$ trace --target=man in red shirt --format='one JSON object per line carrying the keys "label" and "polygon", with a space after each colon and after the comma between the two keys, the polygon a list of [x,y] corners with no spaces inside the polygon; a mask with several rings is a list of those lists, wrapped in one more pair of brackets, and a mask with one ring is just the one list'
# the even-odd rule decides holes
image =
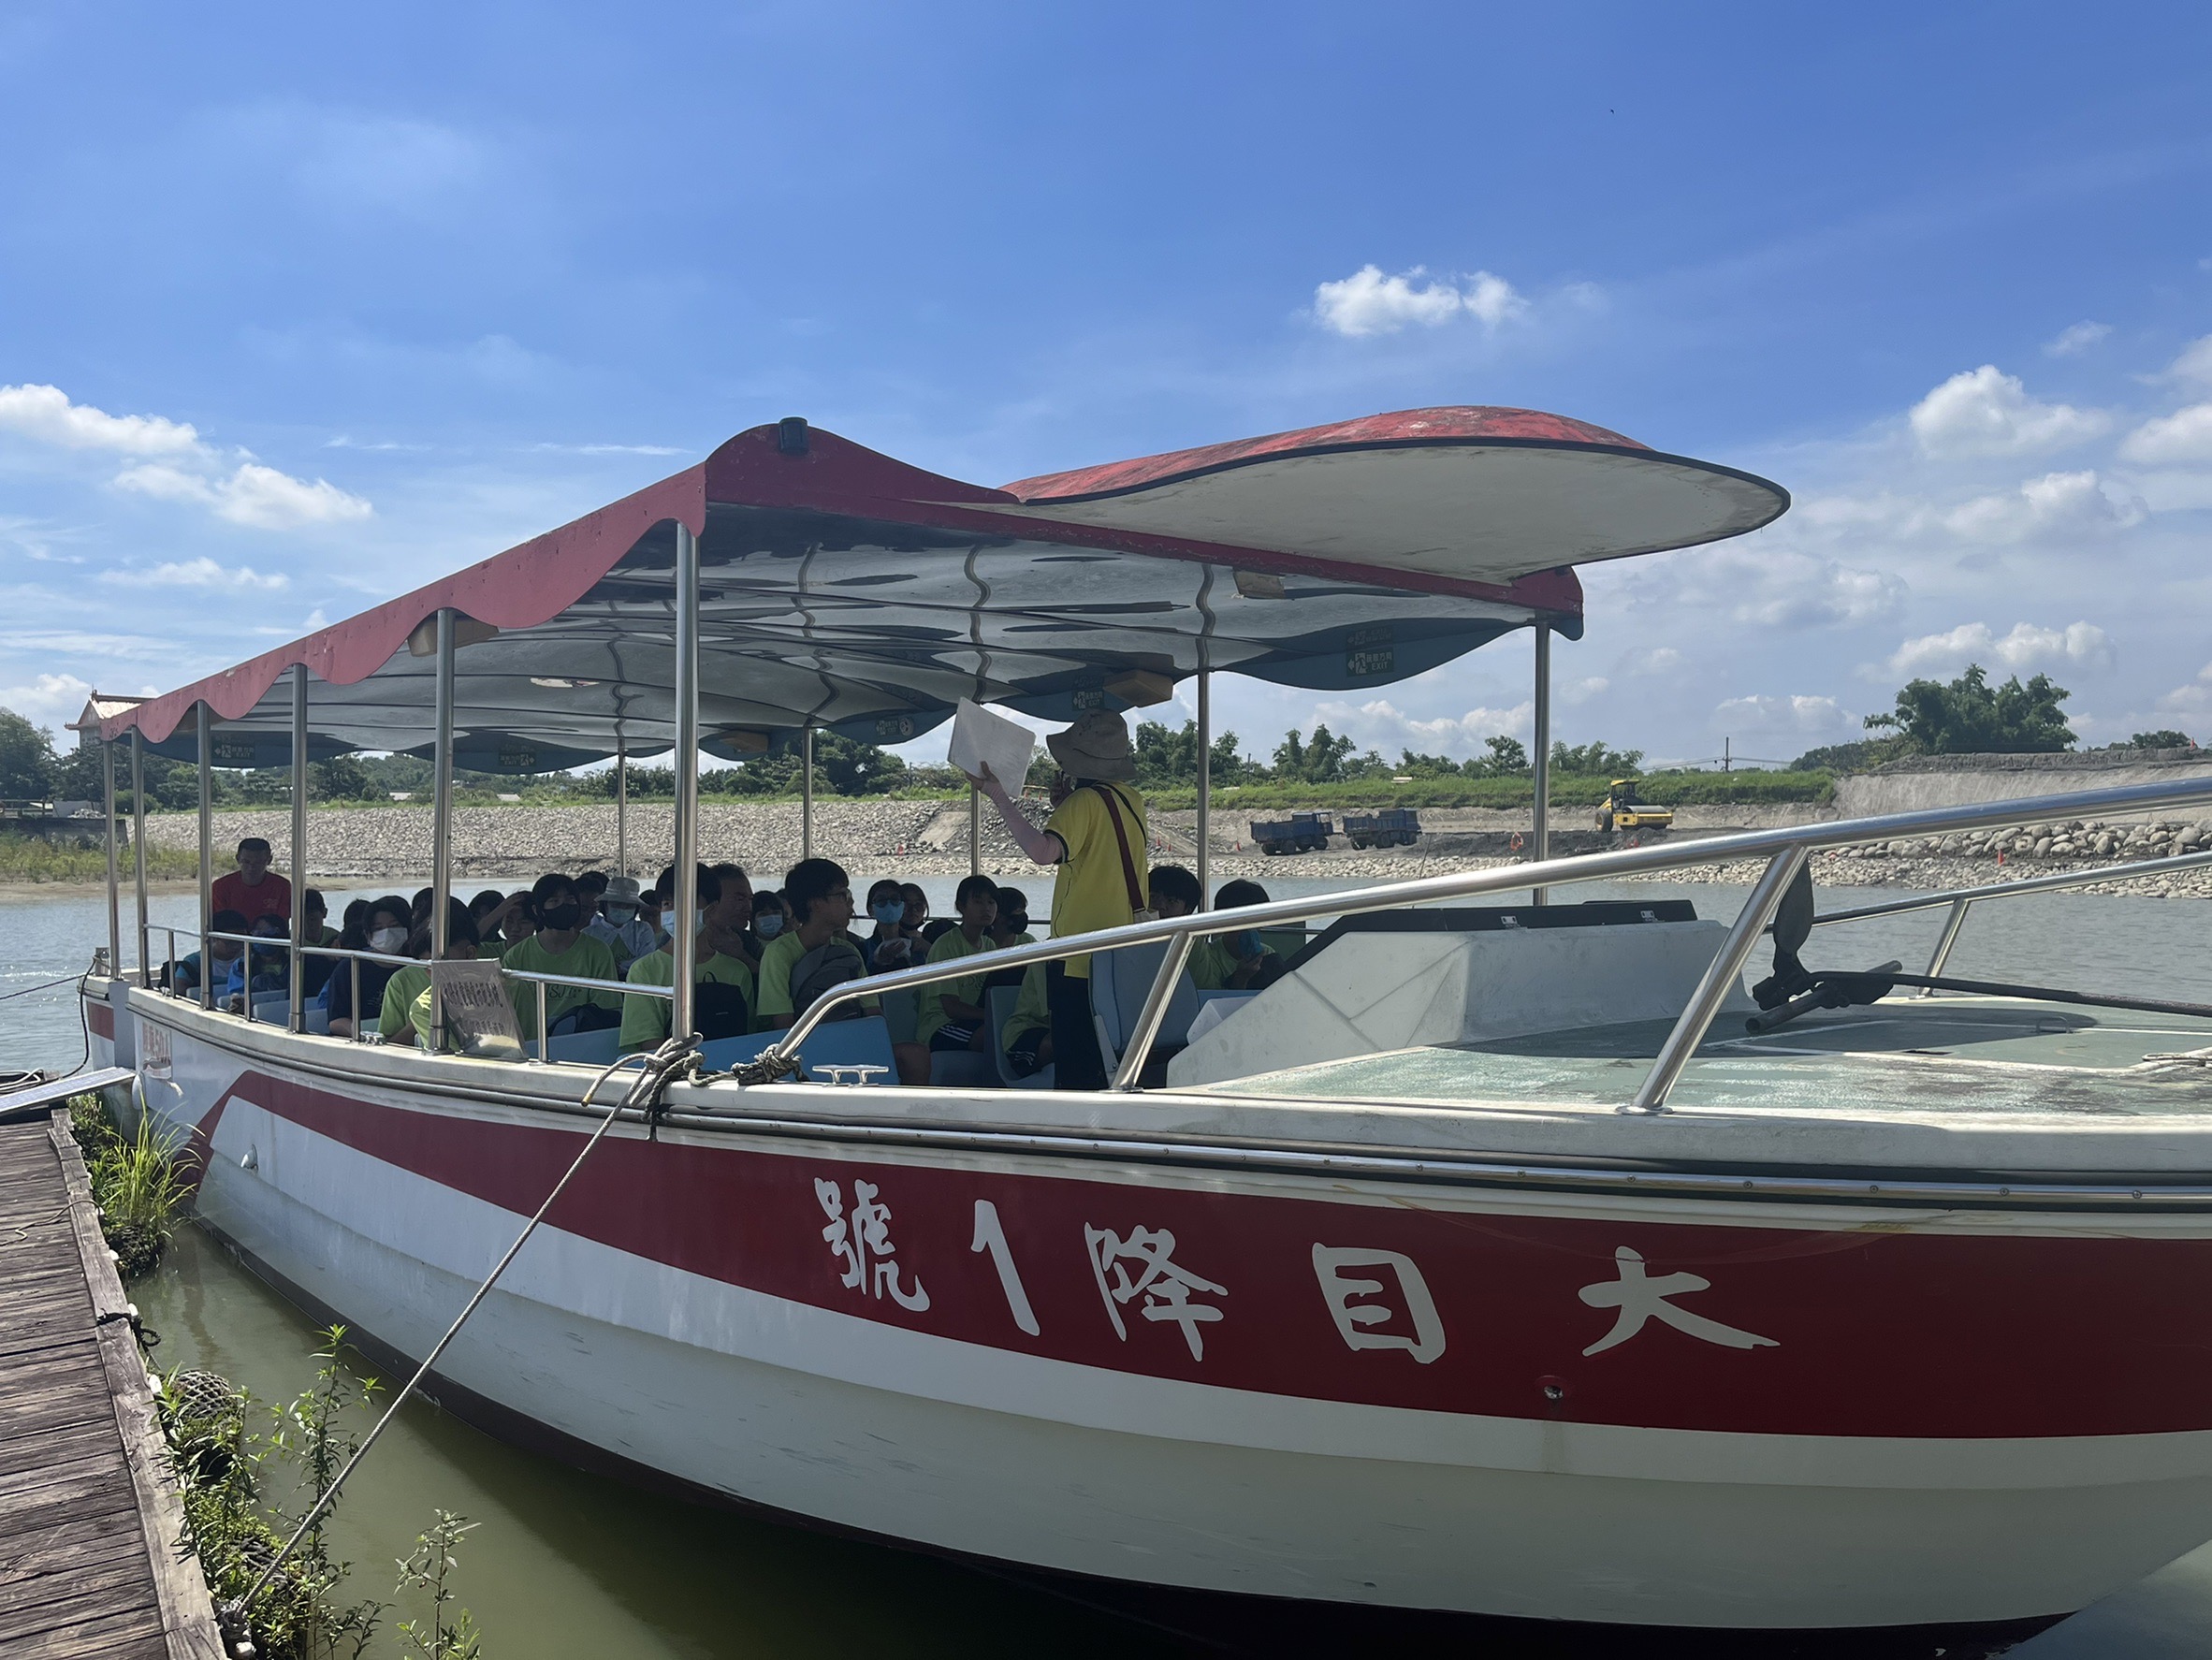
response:
{"label": "man in red shirt", "polygon": [[231,910],[244,916],[248,932],[254,922],[264,916],[274,916],[289,925],[291,910],[291,885],[285,877],[270,872],[271,850],[267,839],[250,837],[239,844],[236,856],[237,871],[218,879],[212,885],[212,904],[215,910]]}

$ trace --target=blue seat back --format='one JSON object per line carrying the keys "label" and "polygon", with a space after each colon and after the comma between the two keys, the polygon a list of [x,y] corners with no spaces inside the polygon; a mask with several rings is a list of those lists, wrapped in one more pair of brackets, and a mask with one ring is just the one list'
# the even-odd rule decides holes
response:
{"label": "blue seat back", "polygon": [[903,991],[888,991],[880,995],[880,1005],[893,1043],[917,1041],[919,992],[916,988]]}
{"label": "blue seat back", "polygon": [[590,1031],[556,1035],[547,1040],[551,1061],[603,1066],[612,1063],[619,1053],[618,1028],[604,1027]]}
{"label": "blue seat back", "polygon": [[[1100,964],[1111,964],[1112,999],[1115,1023],[1113,1029],[1115,1056],[1126,1047],[1128,1033],[1137,1021],[1167,951],[1165,942],[1127,948],[1094,957],[1094,1010],[1098,1007],[1098,968]],[[1196,985],[1186,968],[1179,974],[1155,1044],[1177,1047],[1186,1042],[1190,1024],[1200,1008]]]}
{"label": "blue seat back", "polygon": [[[880,1015],[862,1019],[831,1022],[815,1029],[802,1044],[802,1056],[809,1081],[828,1082],[828,1074],[820,1069],[832,1064],[874,1065],[886,1070],[865,1081],[869,1084],[886,1085],[898,1082],[889,1027]],[[722,1070],[752,1059],[783,1036],[782,1031],[768,1031],[713,1041],[702,1046],[702,1056],[710,1067]]]}

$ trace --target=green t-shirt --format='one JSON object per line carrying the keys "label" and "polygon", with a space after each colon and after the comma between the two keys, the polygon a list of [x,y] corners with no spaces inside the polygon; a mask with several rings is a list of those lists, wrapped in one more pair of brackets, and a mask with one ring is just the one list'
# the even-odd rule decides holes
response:
{"label": "green t-shirt", "polygon": [[[569,949],[558,955],[546,949],[535,935],[509,946],[501,959],[506,969],[614,982],[619,981],[611,948],[604,941],[587,934],[580,934]],[[613,991],[593,991],[573,986],[540,987],[536,983],[509,981],[508,988],[525,1041],[535,1041],[538,1029],[538,993],[547,991],[546,1020],[548,1027],[572,1010],[589,1002],[611,1011],[618,1007],[618,994]]]}
{"label": "green t-shirt", "polygon": [[1001,1032],[1002,1047],[1011,1051],[1016,1040],[1031,1030],[1050,1027],[1050,1018],[1047,1001],[1044,965],[1032,965],[1026,968],[1011,1012],[1003,1025]]}
{"label": "green t-shirt", "polygon": [[[918,1002],[916,1041],[926,1045],[953,1018],[944,1010],[943,999],[948,995],[979,1008],[982,1004],[985,976],[982,972],[956,980],[915,987]],[[956,926],[944,933],[933,943],[925,960],[933,965],[997,949],[987,938],[971,944],[963,929]]]}
{"label": "green t-shirt", "polygon": [[413,1011],[415,1000],[429,990],[431,979],[427,964],[412,962],[395,970],[386,985],[381,1005],[378,1030],[386,1041],[391,1041],[413,1029]]}
{"label": "green t-shirt", "polygon": [[[657,1046],[669,1036],[673,1006],[669,1000],[656,997],[630,996],[624,997],[619,1036],[620,1049],[625,1053]],[[696,965],[696,980],[736,987],[743,994],[749,1011],[755,1003],[755,980],[751,966],[739,959],[717,952]],[[630,983],[668,987],[674,984],[675,963],[672,952],[663,948],[634,959],[625,976]]]}
{"label": "green t-shirt", "polygon": [[[1218,937],[1201,939],[1193,948],[1187,965],[1195,988],[1201,991],[1230,989],[1231,978],[1240,967],[1240,961]],[[1272,954],[1264,947],[1261,954],[1263,958]]]}
{"label": "green t-shirt", "polygon": [[[804,944],[796,928],[777,935],[764,949],[757,978],[757,996],[752,1002],[755,1029],[792,1024],[794,1014],[791,983],[792,972],[811,949]],[[864,1000],[860,1008],[871,1013],[880,1009],[878,1000],[872,997]],[[858,944],[845,937],[848,943]]]}

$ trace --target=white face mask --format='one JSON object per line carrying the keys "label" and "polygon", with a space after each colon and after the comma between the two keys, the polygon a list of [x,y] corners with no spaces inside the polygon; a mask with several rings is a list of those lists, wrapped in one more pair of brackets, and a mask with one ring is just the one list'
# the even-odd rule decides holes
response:
{"label": "white face mask", "polygon": [[387,954],[395,954],[403,948],[407,938],[406,930],[397,927],[386,927],[373,930],[369,937],[371,946],[374,951]]}

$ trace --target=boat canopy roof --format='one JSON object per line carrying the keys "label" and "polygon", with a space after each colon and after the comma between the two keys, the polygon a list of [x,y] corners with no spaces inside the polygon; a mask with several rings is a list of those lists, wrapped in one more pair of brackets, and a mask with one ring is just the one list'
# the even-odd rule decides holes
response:
{"label": "boat canopy roof", "polygon": [[738,433],[698,465],[495,557],[166,695],[96,709],[103,738],[138,730],[159,754],[196,756],[196,705],[209,706],[219,766],[284,765],[290,758],[290,667],[309,668],[309,754],[425,750],[435,741],[435,617],[456,611],[455,766],[522,774],[667,750],[675,734],[676,525],[700,537],[700,729],[706,752],[735,760],[784,745],[808,726],[874,743],[901,743],[940,722],[963,696],[1051,719],[1158,703],[1202,666],[1315,690],[1355,691],[1404,679],[1537,621],[1579,637],[1583,597],[1573,565],[1716,541],[1770,523],[1789,503],[1779,486],[1736,470],[1655,451],[1611,431],[1535,411],[1458,406],[1411,411],[1026,480],[994,489],[926,473],[793,418]]}

